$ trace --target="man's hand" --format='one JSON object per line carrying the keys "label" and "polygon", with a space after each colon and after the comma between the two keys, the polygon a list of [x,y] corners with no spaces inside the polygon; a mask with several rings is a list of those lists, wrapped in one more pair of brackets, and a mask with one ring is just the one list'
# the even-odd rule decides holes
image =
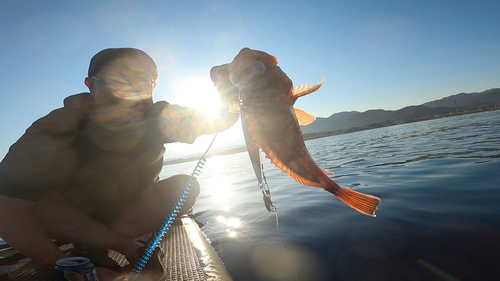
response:
{"label": "man's hand", "polygon": [[239,88],[230,81],[229,77],[230,73],[229,72],[229,68],[230,64],[224,64],[220,66],[214,66],[210,71],[210,75],[212,80],[220,95],[221,104],[227,105],[226,104],[239,101]]}

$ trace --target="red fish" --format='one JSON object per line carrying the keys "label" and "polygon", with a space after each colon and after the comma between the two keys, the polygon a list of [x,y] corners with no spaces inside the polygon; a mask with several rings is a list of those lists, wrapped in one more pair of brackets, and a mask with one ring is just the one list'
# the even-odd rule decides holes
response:
{"label": "red fish", "polygon": [[211,77],[218,90],[229,100],[236,100],[239,93],[239,105],[245,139],[253,167],[260,184],[262,180],[259,146],[273,164],[288,174],[296,181],[304,185],[320,187],[332,193],[349,206],[365,215],[374,216],[380,202],[379,198],[339,186],[329,176],[327,171],[317,166],[306,147],[299,124],[304,125],[314,122],[315,117],[301,110],[292,108],[298,98],[314,92],[320,88],[324,81],[316,85],[293,87],[293,83],[277,65],[279,59],[264,52],[243,48],[235,58],[232,63],[212,68]]}

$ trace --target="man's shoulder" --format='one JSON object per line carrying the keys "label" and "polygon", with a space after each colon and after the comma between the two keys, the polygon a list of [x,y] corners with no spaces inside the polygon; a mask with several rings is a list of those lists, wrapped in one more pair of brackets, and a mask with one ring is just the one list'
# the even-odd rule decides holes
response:
{"label": "man's shoulder", "polygon": [[91,93],[80,93],[78,94],[72,95],[64,99],[64,108],[72,112],[74,112],[82,114],[87,114],[91,112],[94,108],[95,107],[95,103],[94,98],[89,94]]}
{"label": "man's shoulder", "polygon": [[64,99],[64,107],[59,108],[54,110],[47,115],[34,122],[30,128],[28,128],[27,133],[31,132],[33,133],[40,132],[52,135],[65,135],[74,132],[75,125],[87,116],[94,108],[94,99],[90,94],[86,93],[75,94]]}

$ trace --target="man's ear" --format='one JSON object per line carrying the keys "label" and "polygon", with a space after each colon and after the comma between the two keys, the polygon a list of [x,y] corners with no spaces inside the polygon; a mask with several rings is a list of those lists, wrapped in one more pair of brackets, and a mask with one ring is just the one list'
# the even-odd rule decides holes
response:
{"label": "man's ear", "polygon": [[84,81],[84,84],[90,89],[88,90],[92,90],[93,84],[93,79],[89,78],[91,77],[86,77]]}
{"label": "man's ear", "polygon": [[94,95],[93,86],[94,86],[93,83],[93,79],[89,78],[91,77],[86,77],[84,81],[84,83],[89,89],[90,94],[93,95]]}

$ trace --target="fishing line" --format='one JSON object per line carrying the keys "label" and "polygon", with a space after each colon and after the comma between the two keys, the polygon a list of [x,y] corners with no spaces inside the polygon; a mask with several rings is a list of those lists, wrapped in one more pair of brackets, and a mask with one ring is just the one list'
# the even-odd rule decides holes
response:
{"label": "fishing line", "polygon": [[[287,252],[282,241],[282,238],[280,233],[279,222],[279,216],[277,210],[277,208],[272,204],[270,191],[264,171],[264,167],[262,159],[262,155],[259,151],[259,156],[261,161],[261,165],[262,177],[264,181],[264,184],[258,183],[264,195],[264,201],[267,209],[271,212],[271,211],[275,213],[277,231],[280,244],[288,260],[292,267],[294,272],[295,278],[297,281],[299,280],[295,265],[294,264]],[[264,188],[263,189],[263,185],[266,187]]]}
{"label": "fishing line", "polygon": [[175,219],[190,192],[206,161],[207,161],[205,157],[215,140],[218,133],[216,133],[210,144],[205,152],[199,160],[194,169],[181,194],[177,200],[167,218],[163,223],[159,230],[156,233],[144,251],[143,255],[140,258],[135,265],[130,275],[131,280],[135,279],[140,273],[144,267],[166,233]]}
{"label": "fishing line", "polygon": [[293,269],[294,270],[295,278],[298,281],[298,274],[294,265],[284,246],[282,242],[282,239],[280,234],[279,223],[279,218],[277,210],[274,211],[274,212],[276,216],[276,221],[277,231],[279,239],[280,244],[285,254]]}

